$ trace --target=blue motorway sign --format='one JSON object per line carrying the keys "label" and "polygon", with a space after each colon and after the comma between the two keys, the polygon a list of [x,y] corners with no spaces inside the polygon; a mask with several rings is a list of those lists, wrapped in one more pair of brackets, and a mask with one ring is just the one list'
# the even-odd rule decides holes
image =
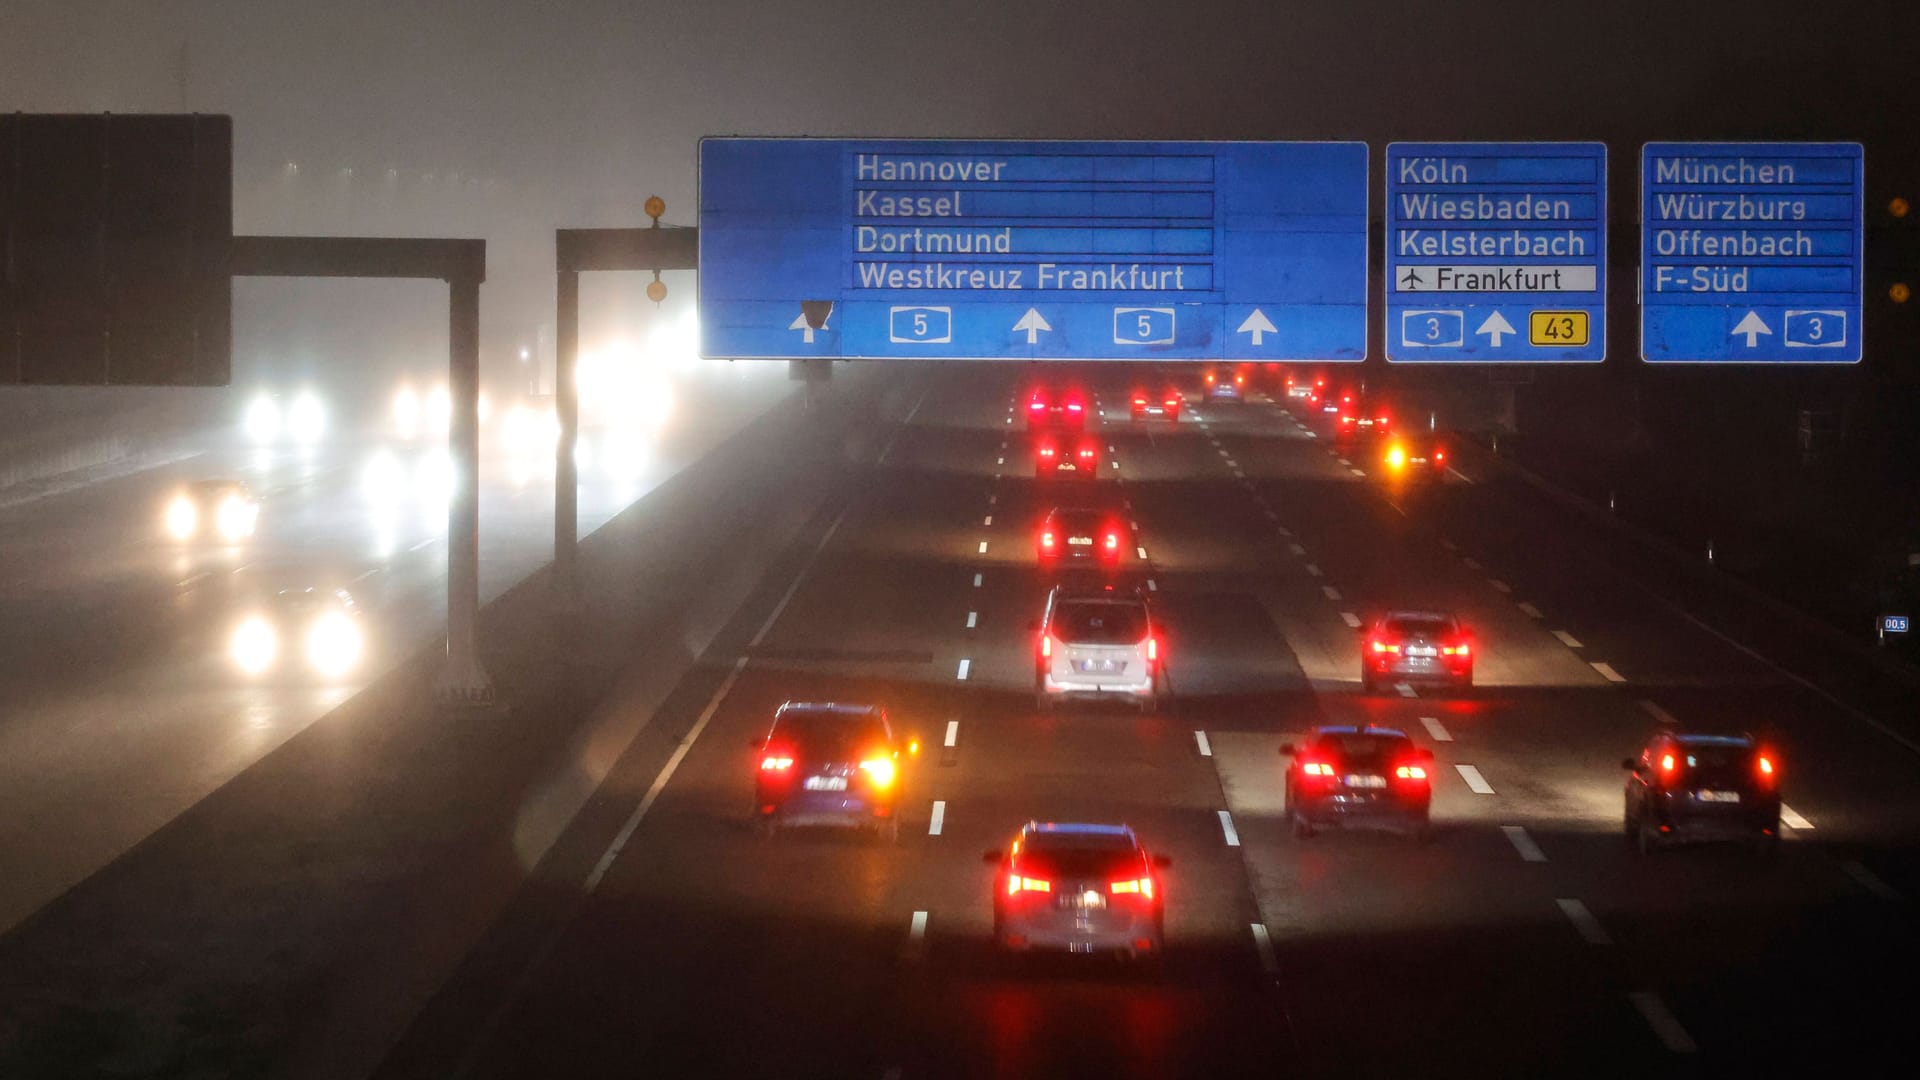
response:
{"label": "blue motorway sign", "polygon": [[906,358],[1363,360],[1366,350],[1368,248],[1367,149],[1365,143],[939,141],[709,138],[701,141],[699,289],[703,356],[752,358]]}
{"label": "blue motorway sign", "polygon": [[1906,634],[1909,630],[1909,617],[1905,615],[1884,615],[1882,623],[1883,633],[1892,634]]}
{"label": "blue motorway sign", "polygon": [[1606,253],[1606,146],[1600,143],[1390,143],[1386,152],[1386,356],[1390,362],[1598,362],[1605,357]]}
{"label": "blue motorway sign", "polygon": [[1862,359],[1864,154],[1859,143],[1648,143],[1642,150],[1642,356],[1649,362],[1854,363]]}

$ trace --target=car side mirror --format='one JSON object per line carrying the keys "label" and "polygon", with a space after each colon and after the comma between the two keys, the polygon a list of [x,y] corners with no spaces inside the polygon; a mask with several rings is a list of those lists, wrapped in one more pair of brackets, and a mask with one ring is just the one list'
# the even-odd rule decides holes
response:
{"label": "car side mirror", "polygon": [[1637,773],[1639,770],[1639,764],[1634,758],[1625,758],[1622,763],[1622,767],[1629,772]]}
{"label": "car side mirror", "polygon": [[1157,868],[1163,869],[1171,867],[1174,863],[1170,856],[1156,854],[1151,857],[1152,864]]}
{"label": "car side mirror", "polygon": [[1003,852],[996,850],[989,850],[983,853],[982,862],[990,864],[997,864],[1003,859]]}
{"label": "car side mirror", "polygon": [[1278,752],[1282,756],[1295,756],[1297,752],[1295,745],[1289,742],[1281,744]]}

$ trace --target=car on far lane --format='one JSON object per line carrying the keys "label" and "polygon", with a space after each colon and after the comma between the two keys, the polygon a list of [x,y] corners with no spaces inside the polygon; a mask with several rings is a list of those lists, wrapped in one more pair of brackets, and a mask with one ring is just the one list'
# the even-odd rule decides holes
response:
{"label": "car on far lane", "polygon": [[1371,725],[1327,725],[1314,728],[1302,745],[1282,744],[1280,755],[1293,758],[1285,773],[1285,805],[1294,836],[1309,839],[1320,827],[1377,828],[1403,832],[1422,842],[1430,838],[1431,769],[1434,761],[1431,751],[1416,746],[1402,730]]}
{"label": "car on far lane", "polygon": [[229,661],[248,678],[277,677],[292,681],[336,682],[352,676],[363,664],[367,643],[360,610],[347,590],[306,587],[279,590],[258,608],[243,616],[230,635],[228,646]]}
{"label": "car on far lane", "polygon": [[1372,694],[1383,684],[1402,682],[1413,684],[1437,683],[1447,685],[1457,692],[1464,692],[1472,686],[1476,651],[1469,631],[1451,613],[1401,610],[1388,612],[1364,630],[1360,650],[1362,691]]}
{"label": "car on far lane", "polygon": [[1083,480],[1090,481],[1098,479],[1100,446],[1097,440],[1090,436],[1072,438],[1042,435],[1035,444],[1035,479]]}
{"label": "car on far lane", "polygon": [[1390,413],[1384,404],[1361,396],[1355,396],[1351,401],[1343,403],[1339,412],[1335,415],[1333,433],[1337,442],[1347,443],[1384,439],[1390,434],[1392,422]]}
{"label": "car on far lane", "polygon": [[1028,393],[1025,406],[1026,426],[1029,431],[1055,430],[1084,431],[1087,411],[1086,395],[1079,389],[1041,386],[1032,388]]}
{"label": "car on far lane", "polygon": [[1663,726],[1648,739],[1638,757],[1622,761],[1628,774],[1625,786],[1624,836],[1643,855],[1670,844],[1717,840],[1746,841],[1769,853],[1776,847],[1781,832],[1780,756],[1747,734],[1731,735],[1693,732]]}
{"label": "car on far lane", "polygon": [[897,808],[900,788],[901,746],[883,708],[868,704],[786,702],[776,710],[768,734],[751,742],[758,755],[755,773],[754,824],[768,838],[782,827],[800,825],[840,825],[867,829],[889,840],[898,839]]}
{"label": "car on far lane", "polygon": [[1011,952],[1050,950],[1072,953],[1112,953],[1135,960],[1157,960],[1164,950],[1165,886],[1157,871],[1172,865],[1168,857],[1149,854],[1126,824],[1029,822],[1007,849],[986,851],[982,860],[997,867],[993,884],[993,934],[996,945]]}
{"label": "car on far lane", "polygon": [[1170,383],[1157,383],[1137,388],[1131,395],[1131,418],[1135,421],[1150,419],[1163,419],[1177,422],[1183,399],[1177,388]]}
{"label": "car on far lane", "polygon": [[1248,388],[1248,365],[1224,365],[1207,368],[1203,374],[1203,396],[1206,401],[1244,401]]}
{"label": "car on far lane", "polygon": [[244,482],[234,479],[210,479],[195,482],[174,493],[168,500],[163,515],[165,533],[174,540],[183,543],[203,538],[210,538],[226,544],[236,544],[252,536],[256,530],[260,504]]}
{"label": "car on far lane", "polygon": [[1293,374],[1287,374],[1284,383],[1285,396],[1288,401],[1315,401],[1324,390],[1326,385],[1326,377],[1317,375],[1310,378]]}
{"label": "car on far lane", "polygon": [[1448,452],[1445,442],[1441,437],[1429,434],[1394,435],[1386,441],[1380,456],[1380,468],[1376,473],[1390,483],[1422,484],[1443,482],[1448,466]]}
{"label": "car on far lane", "polygon": [[1106,568],[1117,566],[1125,554],[1125,533],[1118,515],[1110,511],[1086,507],[1054,507],[1043,520],[1037,540],[1038,561],[1043,568],[1067,566]]}
{"label": "car on far lane", "polygon": [[1109,586],[1099,590],[1056,586],[1050,591],[1043,617],[1037,623],[1035,695],[1037,707],[1044,713],[1064,699],[1128,700],[1143,712],[1155,711],[1163,684],[1163,652],[1148,604],[1137,591],[1121,592]]}

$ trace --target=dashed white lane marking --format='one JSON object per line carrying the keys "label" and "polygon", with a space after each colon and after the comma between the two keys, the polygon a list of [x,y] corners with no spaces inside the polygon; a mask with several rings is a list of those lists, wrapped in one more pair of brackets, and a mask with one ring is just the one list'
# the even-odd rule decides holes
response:
{"label": "dashed white lane marking", "polygon": [[1143,547],[1136,547],[1137,557],[1143,561],[1148,559],[1147,550]]}
{"label": "dashed white lane marking", "polygon": [[1193,732],[1199,752],[1202,757],[1211,757],[1212,753],[1209,739],[1204,731],[1197,730]]}
{"label": "dashed white lane marking", "polygon": [[993,516],[990,514],[984,517],[983,522],[983,526],[992,526]]}
{"label": "dashed white lane marking", "polygon": [[1135,532],[1140,532],[1140,526],[1137,521],[1131,521],[1130,523],[1131,529]]}
{"label": "dashed white lane marking", "polygon": [[946,802],[942,800],[935,800],[932,805],[928,836],[939,836],[942,832],[946,807]]}
{"label": "dashed white lane marking", "polygon": [[1123,508],[1130,510],[1133,510],[1130,500],[1123,500]]}
{"label": "dashed white lane marking", "polygon": [[1489,585],[1501,593],[1511,593],[1512,589],[1508,584],[1499,579],[1493,579],[1489,578]]}
{"label": "dashed white lane marking", "polygon": [[956,679],[962,681],[968,680],[971,664],[970,658],[962,658],[959,662]]}
{"label": "dashed white lane marking", "polygon": [[978,545],[978,554],[986,554],[988,550],[989,542],[985,540],[981,540]]}
{"label": "dashed white lane marking", "polygon": [[[1269,507],[1263,509],[1264,516],[1270,521],[1277,522],[1278,518],[1277,514]],[[1283,532],[1282,535],[1288,535]]]}
{"label": "dashed white lane marking", "polygon": [[907,952],[908,959],[918,960],[923,953],[929,912],[922,910],[912,912],[910,924]]}
{"label": "dashed white lane marking", "polygon": [[[438,539],[434,537],[430,537],[408,548],[408,552],[417,552],[434,543]],[[234,573],[239,573],[238,568]],[[245,569],[244,566],[239,569]]]}
{"label": "dashed white lane marking", "polygon": [[1305,547],[1297,543],[1290,543],[1288,546],[1290,553],[1296,556],[1305,556]]}
{"label": "dashed white lane marking", "polygon": [[1570,648],[1578,649],[1583,647],[1582,643],[1567,632],[1563,630],[1554,630],[1550,632],[1564,645]]}
{"label": "dashed white lane marking", "polygon": [[983,581],[983,575],[979,573],[976,573],[973,578],[973,587],[978,588],[982,587]]}
{"label": "dashed white lane marking", "polygon": [[1545,617],[1539,609],[1529,602],[1520,602],[1516,605],[1523,613],[1534,619],[1541,619]]}
{"label": "dashed white lane marking", "polygon": [[374,567],[351,579],[349,584],[357,584],[369,578],[380,571],[381,567]]}
{"label": "dashed white lane marking", "polygon": [[1447,472],[1458,479],[1462,482],[1470,485],[1476,482],[1454,467],[1449,467]]}
{"label": "dashed white lane marking", "polygon": [[1496,792],[1476,767],[1470,764],[1456,764],[1455,768],[1470,790],[1477,794],[1484,795],[1492,795]]}
{"label": "dashed white lane marking", "polygon": [[1891,902],[1897,902],[1903,899],[1900,893],[1858,861],[1849,860],[1841,862],[1841,867],[1854,881],[1871,894],[1880,899]]}
{"label": "dashed white lane marking", "polygon": [[1280,537],[1289,539],[1294,535],[1290,530],[1283,526],[1276,528],[1276,532]]}
{"label": "dashed white lane marking", "polygon": [[1270,975],[1277,974],[1278,964],[1268,928],[1263,923],[1251,923],[1250,930],[1263,972]]}
{"label": "dashed white lane marking", "polygon": [[1337,457],[1336,459],[1341,466],[1348,466],[1351,464],[1349,460],[1343,457]]}
{"label": "dashed white lane marking", "polygon": [[1357,477],[1364,477],[1367,475],[1364,469],[1356,468],[1350,468],[1349,470],[1351,474]]}
{"label": "dashed white lane marking", "polygon": [[1442,537],[1439,542],[1444,549],[1449,552],[1455,552],[1458,550],[1456,545],[1450,540]]}
{"label": "dashed white lane marking", "polygon": [[1116,470],[1120,470],[1120,464],[1116,459],[1110,463],[1112,469]]}
{"label": "dashed white lane marking", "polygon": [[1222,458],[1228,457],[1228,451],[1223,448],[1219,448],[1218,452]]}
{"label": "dashed white lane marking", "polygon": [[1117,453],[1117,449],[1115,445],[1110,444],[1108,448],[1110,453]]}
{"label": "dashed white lane marking", "polygon": [[1465,567],[1472,571],[1478,572],[1483,569],[1482,565],[1470,557],[1463,557],[1462,562]]}
{"label": "dashed white lane marking", "polygon": [[959,720],[949,720],[945,732],[943,745],[948,748],[956,747],[959,724]]}
{"label": "dashed white lane marking", "polygon": [[[177,582],[177,587],[186,588],[211,576],[213,571],[204,571]],[[372,573],[377,572],[378,568],[373,569],[352,580],[356,583]]]}
{"label": "dashed white lane marking", "polygon": [[1361,626],[1361,621],[1355,613],[1342,611],[1340,614],[1343,621],[1351,628],[1357,628]]}
{"label": "dashed white lane marking", "polygon": [[1783,803],[1780,809],[1781,820],[1788,828],[1800,831],[1812,831],[1815,827],[1813,823],[1789,806]]}
{"label": "dashed white lane marking", "polygon": [[1592,945],[1604,946],[1613,944],[1612,940],[1589,909],[1577,898],[1558,898],[1555,902],[1573,925],[1583,940]]}
{"label": "dashed white lane marking", "polygon": [[966,627],[972,629],[977,627],[977,623],[978,615],[977,611],[969,611],[966,622]]}
{"label": "dashed white lane marking", "polygon": [[1147,584],[1149,591],[1157,591],[1157,582],[1153,579],[1148,579]]}
{"label": "dashed white lane marking", "polygon": [[1655,702],[1642,698],[1638,703],[1642,709],[1649,713],[1658,723],[1669,725],[1678,726],[1679,722],[1675,716]]}
{"label": "dashed white lane marking", "polygon": [[1420,717],[1419,721],[1428,733],[1430,737],[1439,742],[1448,742],[1453,741],[1453,737],[1436,717]]}
{"label": "dashed white lane marking", "polygon": [[1604,662],[1591,662],[1591,666],[1608,681],[1616,683],[1623,683],[1628,681],[1609,664]]}
{"label": "dashed white lane marking", "polygon": [[997,458],[996,463],[998,465],[1004,465],[1005,461],[1005,457]]}
{"label": "dashed white lane marking", "polygon": [[1306,573],[1310,576],[1320,577],[1323,574],[1317,564],[1307,563],[1304,568]]}
{"label": "dashed white lane marking", "polygon": [[1628,994],[1629,1000],[1645,1019],[1656,1036],[1669,1052],[1690,1054],[1697,1051],[1697,1045],[1658,995],[1650,991],[1636,991]]}
{"label": "dashed white lane marking", "polygon": [[1240,847],[1240,840],[1236,829],[1231,818],[1229,811],[1220,809],[1217,813],[1226,844],[1231,847]]}
{"label": "dashed white lane marking", "polygon": [[1413,686],[1406,682],[1396,683],[1394,688],[1399,695],[1404,698],[1413,698],[1418,695]]}
{"label": "dashed white lane marking", "polygon": [[1232,457],[1227,457],[1224,462],[1230,469],[1237,469],[1238,467],[1237,463]]}
{"label": "dashed white lane marking", "polygon": [[1529,835],[1523,827],[1514,825],[1503,825],[1501,830],[1520,856],[1526,862],[1547,862],[1546,855]]}
{"label": "dashed white lane marking", "polygon": [[1338,589],[1332,586],[1322,586],[1322,591],[1328,600],[1338,601],[1342,599],[1341,594]]}

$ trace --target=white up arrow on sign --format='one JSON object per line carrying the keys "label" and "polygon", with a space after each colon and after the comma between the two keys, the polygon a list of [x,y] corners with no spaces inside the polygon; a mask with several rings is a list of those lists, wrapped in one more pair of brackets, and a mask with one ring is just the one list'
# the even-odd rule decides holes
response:
{"label": "white up arrow on sign", "polygon": [[1755,311],[1750,310],[1731,332],[1730,336],[1745,336],[1747,348],[1757,348],[1757,336],[1763,334],[1771,336],[1773,332]]}
{"label": "white up arrow on sign", "polygon": [[1236,330],[1237,333],[1251,333],[1251,345],[1258,346],[1262,344],[1264,334],[1277,332],[1277,328],[1264,314],[1260,309],[1255,308]]}
{"label": "white up arrow on sign", "polygon": [[1039,332],[1045,331],[1049,332],[1053,329],[1041,315],[1034,308],[1030,308],[1012,328],[1013,332],[1025,331],[1027,336],[1026,343],[1032,345],[1037,343],[1037,336]]}
{"label": "white up arrow on sign", "polygon": [[1501,344],[1504,335],[1517,333],[1515,328],[1503,317],[1499,311],[1495,310],[1489,316],[1475,331],[1476,335],[1484,334],[1490,336],[1491,346],[1497,349]]}
{"label": "white up arrow on sign", "polygon": [[814,329],[808,324],[804,312],[791,323],[788,329],[803,331],[803,342],[807,344],[814,344]]}

